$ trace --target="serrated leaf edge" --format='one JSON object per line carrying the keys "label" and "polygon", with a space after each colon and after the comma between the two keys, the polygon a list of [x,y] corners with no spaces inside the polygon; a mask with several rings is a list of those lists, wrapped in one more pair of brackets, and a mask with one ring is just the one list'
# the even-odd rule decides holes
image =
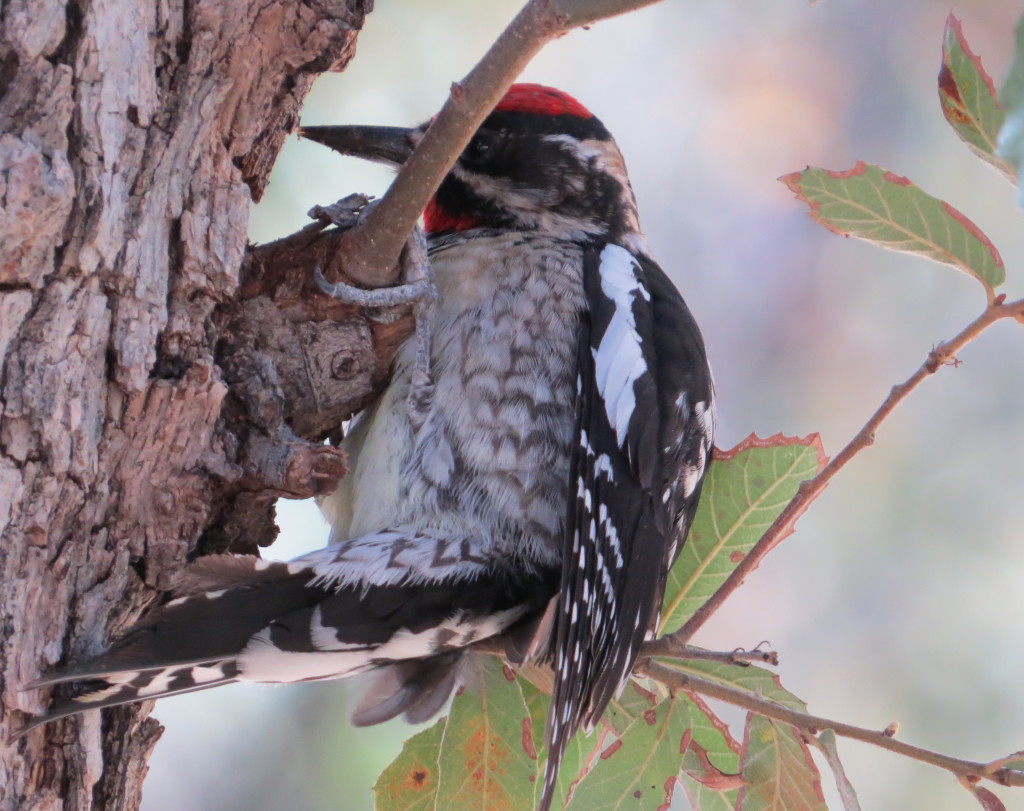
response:
{"label": "serrated leaf edge", "polygon": [[[866,174],[869,169],[877,169],[882,172],[884,180],[903,187],[912,187],[927,197],[942,204],[944,210],[982,244],[989,252],[997,268],[1005,270],[1005,266],[999,251],[976,223],[945,201],[933,196],[911,181],[877,165],[858,160],[852,168],[847,170],[832,170],[808,167],[801,171],[791,173],[778,177],[779,181],[785,184],[799,200],[807,205],[812,219],[826,229],[840,236],[849,237],[853,236],[880,247],[901,252],[921,255],[921,251],[904,250],[890,247],[879,242],[844,229],[821,216],[822,201],[810,199],[803,189],[803,175],[808,171],[823,171],[829,179],[841,180]],[[905,236],[911,241],[921,243],[943,258],[932,260],[958,268],[980,282],[991,295],[995,288],[975,270],[946,249],[939,245],[929,236],[923,236],[902,226],[888,215],[884,223]],[[876,221],[883,221],[879,214],[862,204],[823,188],[822,193],[837,202],[867,214]],[[882,198],[883,208],[888,212],[888,203]]]}

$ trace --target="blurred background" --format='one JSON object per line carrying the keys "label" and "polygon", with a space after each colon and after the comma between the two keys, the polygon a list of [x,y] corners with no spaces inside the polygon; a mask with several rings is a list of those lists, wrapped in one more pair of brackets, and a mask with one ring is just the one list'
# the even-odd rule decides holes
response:
{"label": "blurred background", "polygon": [[[828,453],[838,452],[895,384],[916,369],[932,346],[956,333],[985,306],[980,286],[952,269],[834,236],[815,224],[776,177],[809,165],[846,170],[858,159],[879,163],[957,206],[989,235],[1007,260],[1009,296],[1024,296],[1024,222],[1010,185],[972,155],[943,120],[935,91],[943,28],[951,0],[824,0],[700,0],[665,3],[570,34],[545,48],[521,78],[565,88],[596,113],[614,133],[627,159],[654,255],[673,276],[702,325],[719,386],[719,447],[731,447],[750,433],[821,434]],[[724,650],[768,640],[781,656],[781,681],[815,713],[878,729],[898,720],[902,740],[982,761],[1024,749],[1024,373],[1024,335],[1011,324],[999,324],[963,352],[960,367],[942,369],[885,423],[874,445],[843,471],[785,541],[694,641]],[[414,730],[400,722],[358,731],[347,726],[347,684],[285,687],[240,686],[163,700],[154,714],[168,727],[152,761],[143,807],[147,811],[370,809],[374,778]],[[463,77],[519,7],[519,0],[391,0],[370,15],[350,70],[321,78],[305,105],[304,123],[415,124],[437,112],[452,81]],[[291,138],[279,159],[265,200],[253,209],[251,239],[263,243],[302,227],[308,207],[357,191],[381,194],[389,182],[388,172]],[[978,805],[944,773],[857,742],[840,741],[841,753],[865,809],[974,809]],[[1003,0],[953,0],[969,41],[999,83],[1009,63],[1020,4]],[[282,536],[269,555],[284,559],[324,543],[327,529],[312,503],[280,503]],[[1024,809],[1024,791],[1000,791],[1008,809]]]}

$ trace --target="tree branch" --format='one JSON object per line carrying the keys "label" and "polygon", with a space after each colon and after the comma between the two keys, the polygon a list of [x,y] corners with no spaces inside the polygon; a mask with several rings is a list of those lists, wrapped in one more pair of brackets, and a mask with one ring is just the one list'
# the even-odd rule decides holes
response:
{"label": "tree branch", "polygon": [[997,765],[999,761],[988,763],[963,760],[905,743],[895,738],[889,729],[881,731],[867,729],[798,711],[736,689],[684,673],[657,661],[647,660],[637,667],[637,672],[658,681],[675,690],[690,691],[734,705],[768,718],[792,725],[798,729],[816,735],[822,730],[831,729],[837,735],[861,741],[943,769],[956,776],[972,780],[986,779],[1005,786],[1024,787],[1024,771]]}
{"label": "tree branch", "polygon": [[680,629],[666,638],[673,640],[673,644],[684,645],[781,540],[793,531],[796,521],[823,491],[835,475],[856,455],[874,442],[875,433],[881,424],[918,385],[944,365],[951,363],[957,353],[995,322],[1007,318],[1024,319],[1024,299],[1005,304],[1005,294],[995,298],[978,317],[953,338],[933,348],[917,371],[905,381],[892,387],[888,396],[861,429],[839,453],[814,477],[803,482],[795,495],[770,527],[714,594],[708,599]]}
{"label": "tree branch", "polygon": [[402,246],[434,193],[474,133],[532,57],[548,42],[563,35],[573,28],[653,4],[659,0],[530,0],[461,83],[453,84],[450,96],[411,156],[402,167],[388,191],[361,225],[347,232],[341,239],[340,250],[327,269],[328,279],[337,279],[340,273],[360,285],[373,288],[393,284]]}

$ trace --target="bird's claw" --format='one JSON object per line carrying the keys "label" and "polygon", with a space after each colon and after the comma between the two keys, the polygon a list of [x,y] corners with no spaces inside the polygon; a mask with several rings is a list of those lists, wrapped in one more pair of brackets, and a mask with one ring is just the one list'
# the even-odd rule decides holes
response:
{"label": "bird's claw", "polygon": [[428,257],[425,235],[418,226],[409,237],[400,258],[404,283],[391,287],[376,289],[363,289],[341,282],[328,282],[319,266],[314,269],[314,280],[322,292],[340,301],[367,309],[384,310],[374,314],[374,320],[386,322],[395,318],[397,314],[386,315],[387,310],[412,304],[416,328],[416,342],[415,361],[407,401],[407,408],[414,431],[418,431],[426,419],[433,396],[433,383],[430,371],[430,356],[433,333],[433,321],[437,292],[433,279],[433,270]]}
{"label": "bird's claw", "polygon": [[372,207],[372,201],[369,196],[355,192],[327,206],[314,205],[308,212],[309,217],[316,220],[325,226],[333,224],[344,230],[351,229],[360,223],[365,216],[368,209]]}

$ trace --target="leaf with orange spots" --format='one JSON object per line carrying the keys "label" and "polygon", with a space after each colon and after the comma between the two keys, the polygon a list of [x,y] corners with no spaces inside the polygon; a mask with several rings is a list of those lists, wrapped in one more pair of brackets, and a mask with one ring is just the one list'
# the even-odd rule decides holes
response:
{"label": "leaf with orange spots", "polygon": [[669,808],[682,763],[683,756],[691,739],[688,703],[680,697],[670,696],[641,714],[626,730],[620,740],[607,747],[594,767],[577,788],[569,808],[584,811],[626,808],[642,811],[662,811]]}
{"label": "leaf with orange spots", "polygon": [[701,502],[688,537],[668,577],[659,634],[670,633],[681,627],[720,586],[794,496],[801,482],[815,475],[826,462],[818,435],[801,439],[777,435],[765,440],[752,435],[732,450],[716,452],[703,487]]}
{"label": "leaf with orange spots", "polygon": [[546,692],[520,672],[517,678],[528,712],[528,721],[532,738],[529,754],[533,753],[537,758],[543,757],[542,751],[544,746],[545,728],[551,698],[550,693]]}
{"label": "leaf with orange spots", "polygon": [[442,718],[431,727],[409,738],[398,757],[382,772],[374,786],[376,811],[414,811],[434,809],[438,786],[438,754],[447,721]]}
{"label": "leaf with orange spots", "polygon": [[[743,784],[739,791],[739,804],[734,807],[745,811],[792,811],[824,811],[819,776],[803,740],[790,726],[755,717],[749,718],[741,755]],[[674,660],[664,662],[674,670],[744,692],[752,696],[801,712],[806,712],[806,704],[783,687],[775,673],[762,667],[735,665],[703,660]],[[708,791],[699,794],[702,811],[731,807]],[[701,723],[699,715],[691,710],[694,721],[694,739],[707,748],[714,746],[713,739],[703,734],[698,740],[697,731]],[[731,771],[735,760],[715,760],[711,763],[725,774]],[[688,771],[682,778],[689,794],[692,784],[688,779],[691,775]],[[728,753],[720,751],[718,757],[728,757]],[[730,751],[734,751],[733,742],[727,745]],[[684,759],[684,768],[690,764]]]}
{"label": "leaf with orange spots", "polygon": [[537,772],[536,752],[531,758],[532,730],[524,722],[530,714],[517,679],[497,657],[486,657],[470,688],[465,689],[454,701],[447,721],[438,759],[439,779],[436,807],[443,809],[479,809],[489,811],[514,811],[531,806]]}
{"label": "leaf with orange spots", "polygon": [[997,154],[997,139],[1005,118],[1005,112],[999,101],[993,81],[984,68],[979,57],[972,52],[963,33],[961,21],[951,13],[947,18],[942,51],[942,62],[938,79],[938,93],[944,115],[959,137],[980,157],[994,166],[1012,182],[1017,183],[1017,176],[1012,166]]}
{"label": "leaf with orange spots", "polygon": [[613,730],[615,734],[619,735],[623,734],[630,724],[644,712],[657,705],[663,697],[656,692],[661,686],[649,680],[632,677],[627,682],[622,691],[610,701],[601,720]]}
{"label": "leaf with orange spots", "polygon": [[559,793],[555,795],[565,806],[565,801],[573,796],[576,788],[602,758],[606,759],[614,753],[615,741],[641,716],[655,708],[667,693],[662,686],[647,679],[640,679],[634,676],[629,679],[621,692],[611,699],[601,719],[601,726],[591,735],[578,733],[569,746],[574,755],[574,766],[570,772],[571,780],[564,779],[564,774],[560,776]]}
{"label": "leaf with orange spots", "polygon": [[822,791],[820,776],[805,742],[798,731],[790,725],[773,721],[762,716],[748,713],[742,752],[744,786],[740,791],[737,811],[828,811]]}
{"label": "leaf with orange spots", "polygon": [[855,236],[888,249],[912,253],[955,267],[978,279],[990,294],[1005,281],[1005,268],[999,252],[978,226],[951,205],[926,193],[910,181],[880,167],[859,161],[851,170],[839,171],[810,168],[780,178],[800,199],[809,205],[812,218],[831,231],[844,236]]}

